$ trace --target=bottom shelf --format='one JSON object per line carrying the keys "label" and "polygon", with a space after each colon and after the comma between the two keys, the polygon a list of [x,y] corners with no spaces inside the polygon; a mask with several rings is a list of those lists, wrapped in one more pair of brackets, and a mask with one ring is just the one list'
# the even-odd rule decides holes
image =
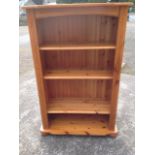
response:
{"label": "bottom shelf", "polygon": [[108,128],[108,116],[98,115],[74,115],[68,114],[66,115],[59,114],[55,115],[50,115],[49,120],[49,129],[43,129],[41,130],[43,134],[45,133],[49,134],[62,135],[89,135],[102,136],[109,135],[114,136],[114,134],[118,133],[115,131],[110,131]]}
{"label": "bottom shelf", "polygon": [[80,98],[79,99],[75,98],[61,99],[57,98],[58,99],[50,99],[48,105],[48,114],[59,114],[63,113],[78,114],[110,114],[110,103],[108,101],[104,101],[103,99],[98,98],[94,99]]}

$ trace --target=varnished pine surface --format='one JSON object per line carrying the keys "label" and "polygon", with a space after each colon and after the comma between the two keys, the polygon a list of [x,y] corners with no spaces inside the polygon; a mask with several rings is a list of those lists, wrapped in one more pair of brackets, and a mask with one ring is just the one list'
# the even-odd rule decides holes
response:
{"label": "varnished pine surface", "polygon": [[127,2],[119,3],[119,2],[117,3],[81,3],[65,4],[55,4],[51,5],[53,4],[49,5],[34,5],[24,6],[21,8],[26,9],[40,9],[55,8],[65,8],[69,7],[67,8],[76,7],[74,8],[81,7],[86,7],[97,6],[112,7],[117,7],[126,6],[128,7],[133,5],[133,3]]}
{"label": "varnished pine surface", "polygon": [[56,99],[50,99],[48,105],[48,114],[110,114],[110,102],[106,101],[105,102],[102,98],[100,99],[95,98],[97,99],[84,98],[86,99],[80,98],[58,98]]}
{"label": "varnished pine surface", "polygon": [[57,79],[82,79],[80,80],[87,79],[101,79],[105,80],[107,79],[111,79],[113,78],[113,74],[112,71],[104,71],[100,70],[94,71],[96,70],[49,70],[45,72],[44,79],[48,80]]}

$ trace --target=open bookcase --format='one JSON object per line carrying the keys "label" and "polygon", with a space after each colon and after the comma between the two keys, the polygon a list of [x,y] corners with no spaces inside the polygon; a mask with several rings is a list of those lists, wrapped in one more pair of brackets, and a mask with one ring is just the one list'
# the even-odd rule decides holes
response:
{"label": "open bookcase", "polygon": [[116,118],[117,104],[122,58],[124,42],[124,38],[128,9],[131,3],[95,3],[91,4],[87,3],[85,4],[69,4],[28,6],[24,7],[27,12],[28,22],[32,48],[40,102],[42,125],[41,131],[43,134],[70,135],[109,135],[114,136],[117,134],[116,123]]}

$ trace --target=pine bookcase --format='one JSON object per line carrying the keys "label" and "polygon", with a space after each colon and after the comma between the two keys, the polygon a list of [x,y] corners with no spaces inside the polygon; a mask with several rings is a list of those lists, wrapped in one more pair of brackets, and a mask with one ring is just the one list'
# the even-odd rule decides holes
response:
{"label": "pine bookcase", "polygon": [[106,136],[104,135],[116,136],[117,132],[116,125],[116,120],[117,104],[120,78],[120,74],[122,59],[125,34],[125,30],[128,12],[128,8],[133,4],[129,3],[86,3],[84,4],[69,4],[47,5],[27,6],[23,7],[27,13],[30,36],[34,63],[39,94],[42,123],[41,131],[43,135],[51,134],[62,135],[85,135]]}

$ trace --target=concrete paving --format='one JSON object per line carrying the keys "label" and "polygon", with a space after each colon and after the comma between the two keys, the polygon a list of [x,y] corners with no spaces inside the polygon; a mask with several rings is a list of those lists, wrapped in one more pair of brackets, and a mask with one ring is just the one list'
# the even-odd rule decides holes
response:
{"label": "concrete paving", "polygon": [[27,27],[20,27],[20,39],[19,43],[20,49],[20,96],[20,106],[19,104],[20,112],[20,155],[134,155],[134,147],[135,143],[134,138],[134,98],[135,100],[134,91],[134,29],[134,22],[128,22],[127,27],[126,39],[124,59],[123,61],[124,63],[122,70],[120,89],[119,101],[117,121],[118,128],[119,134],[115,139],[108,137],[98,137],[70,136],[52,136],[42,137],[39,132],[40,124],[40,118],[39,103],[38,98],[35,78],[32,60],[31,50],[30,45],[28,32]]}

